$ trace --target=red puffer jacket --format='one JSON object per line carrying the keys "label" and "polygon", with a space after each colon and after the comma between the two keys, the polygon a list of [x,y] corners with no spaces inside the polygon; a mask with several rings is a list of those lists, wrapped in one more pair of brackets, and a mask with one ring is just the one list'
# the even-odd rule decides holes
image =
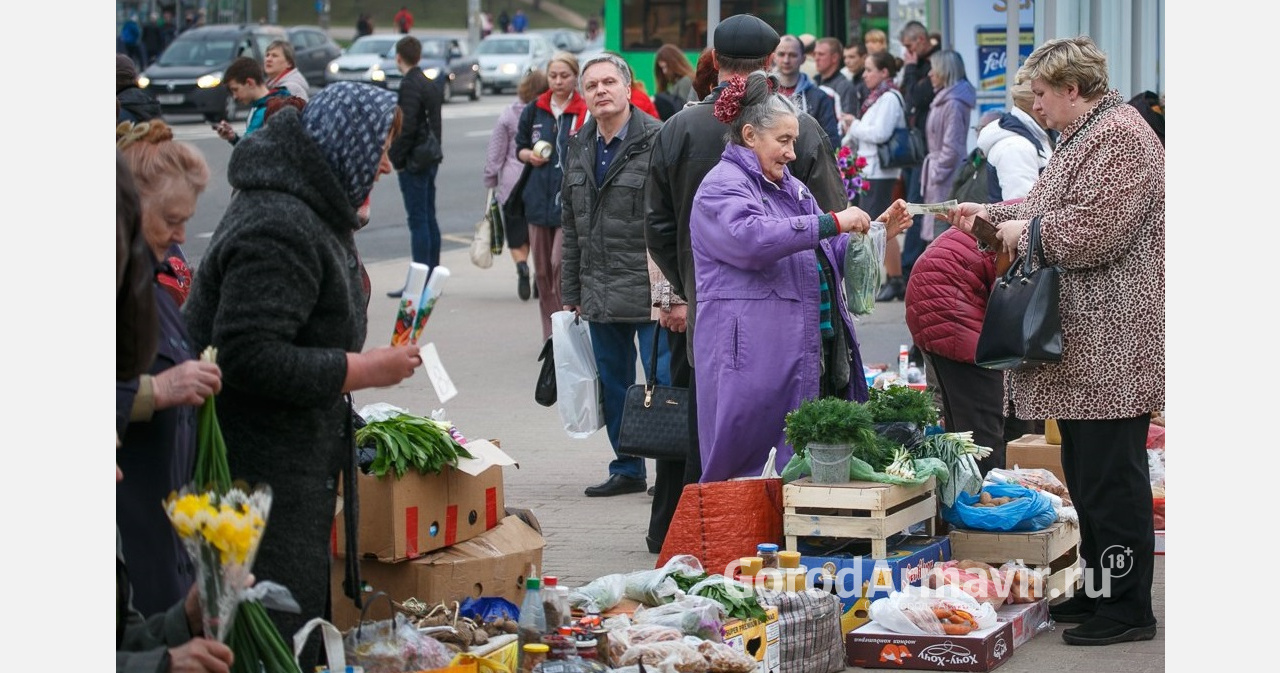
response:
{"label": "red puffer jacket", "polygon": [[987,300],[996,277],[994,253],[979,252],[975,239],[956,228],[949,228],[927,247],[913,266],[905,293],[905,318],[914,343],[922,350],[961,362],[972,363],[985,312]]}

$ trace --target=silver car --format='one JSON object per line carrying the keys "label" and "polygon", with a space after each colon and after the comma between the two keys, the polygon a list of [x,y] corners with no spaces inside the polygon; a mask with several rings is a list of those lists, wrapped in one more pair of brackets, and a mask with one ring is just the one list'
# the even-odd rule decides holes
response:
{"label": "silver car", "polygon": [[325,83],[348,81],[368,83],[384,87],[389,76],[399,77],[399,72],[388,73],[388,69],[395,71],[394,61],[396,44],[402,36],[398,34],[374,34],[363,36],[354,41],[340,56],[329,63],[325,73]]}
{"label": "silver car", "polygon": [[479,60],[483,86],[497,94],[503,89],[514,89],[529,71],[545,68],[556,49],[543,34],[529,33],[503,33],[489,35],[481,41],[474,53]]}

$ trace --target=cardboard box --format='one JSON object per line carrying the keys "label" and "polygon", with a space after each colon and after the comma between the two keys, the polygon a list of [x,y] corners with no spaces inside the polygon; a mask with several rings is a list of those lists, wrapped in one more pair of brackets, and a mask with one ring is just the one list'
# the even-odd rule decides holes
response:
{"label": "cardboard box", "polygon": [[846,656],[849,665],[866,668],[886,668],[941,671],[968,671],[983,672],[992,670],[1003,664],[1013,653],[1012,623],[999,621],[995,626],[962,636],[931,636],[898,634],[883,628],[874,621],[846,634]]}
{"label": "cardboard box", "polygon": [[763,606],[769,619],[763,622],[757,619],[744,620],[735,618],[725,622],[722,626],[723,642],[755,658],[758,663],[757,673],[779,673],[781,664],[779,643],[780,631],[778,608],[772,606]]}
{"label": "cardboard box", "polygon": [[1001,532],[966,530],[953,530],[949,534],[953,556],[958,560],[971,560],[984,562],[997,567],[1008,561],[1020,560],[1042,578],[1043,597],[1054,598],[1066,594],[1068,587],[1074,587],[1081,576],[1078,554],[1079,527],[1059,522],[1041,531],[1027,532]]}
{"label": "cardboard box", "polygon": [[[543,537],[517,516],[506,516],[496,527],[473,538],[415,559],[398,563],[385,563],[372,559],[360,559],[360,570],[366,596],[381,590],[400,603],[413,597],[432,605],[441,601],[461,601],[468,597],[502,597],[520,606],[525,592],[525,580],[530,567],[542,568]],[[357,624],[360,613],[342,591],[343,561],[334,561],[332,569],[331,590],[335,625],[344,630]],[[388,614],[370,614],[368,619],[386,619]],[[385,607],[374,608],[385,612]]]}
{"label": "cardboard box", "polygon": [[918,584],[922,575],[939,562],[950,560],[953,554],[949,537],[914,536],[906,538],[892,546],[887,559],[876,559],[868,555],[833,554],[802,554],[801,562],[818,588],[823,588],[817,577],[830,574],[836,578],[835,591],[840,598],[843,611],[847,611],[862,595],[862,584],[869,581],[867,592],[868,601],[887,596],[890,592],[911,584]]}
{"label": "cardboard box", "polygon": [[1039,468],[1046,469],[1053,473],[1065,486],[1066,482],[1061,463],[1061,446],[1047,443],[1044,435],[1037,435],[1029,434],[1007,443],[1005,464],[1011,469],[1015,467],[1025,469],[1032,469]]}
{"label": "cardboard box", "polygon": [[[477,458],[460,460],[457,468],[447,467],[439,474],[423,475],[412,471],[399,479],[361,474],[357,476],[360,506],[358,547],[362,557],[371,557],[386,562],[402,561],[473,538],[497,525],[505,513],[502,467],[515,464],[513,459],[487,440],[473,440],[465,446]],[[333,552],[336,559],[344,556],[346,540],[343,516],[340,507],[334,519]]]}
{"label": "cardboard box", "polygon": [[1049,629],[1049,608],[1047,600],[1042,599],[1031,603],[1006,604],[997,609],[997,619],[1002,622],[1009,622],[1012,626],[1013,648],[1016,650],[1038,634],[1042,626]]}

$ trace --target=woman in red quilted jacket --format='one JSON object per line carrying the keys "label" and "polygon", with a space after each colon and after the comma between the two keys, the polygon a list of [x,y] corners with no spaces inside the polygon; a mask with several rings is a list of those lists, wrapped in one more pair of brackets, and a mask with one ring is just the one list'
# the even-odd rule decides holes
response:
{"label": "woman in red quilted jacket", "polygon": [[984,474],[991,468],[1005,468],[1006,441],[1034,431],[1034,423],[1003,414],[1003,372],[974,365],[976,346],[986,309],[987,298],[996,279],[995,253],[980,252],[974,238],[955,228],[942,232],[916,261],[908,281],[905,296],[906,321],[914,343],[924,353],[932,383],[941,396],[944,424],[948,432],[972,431],[975,444],[992,448],[991,454],[977,463]]}

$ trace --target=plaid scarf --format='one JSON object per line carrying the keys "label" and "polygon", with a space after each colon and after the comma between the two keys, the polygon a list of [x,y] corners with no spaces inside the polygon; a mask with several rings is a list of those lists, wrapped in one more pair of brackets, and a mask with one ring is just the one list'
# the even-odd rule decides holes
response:
{"label": "plaid scarf", "polygon": [[370,86],[351,82],[340,82],[326,86],[308,101],[302,112],[302,123],[306,132],[320,148],[332,170],[343,185],[352,208],[358,208],[372,190],[397,104],[397,96],[393,93]]}
{"label": "plaid scarf", "polygon": [[886,78],[872,90],[862,104],[860,110],[859,117],[864,116],[868,110],[876,101],[883,94],[890,90],[897,90],[897,86],[892,79]]}

